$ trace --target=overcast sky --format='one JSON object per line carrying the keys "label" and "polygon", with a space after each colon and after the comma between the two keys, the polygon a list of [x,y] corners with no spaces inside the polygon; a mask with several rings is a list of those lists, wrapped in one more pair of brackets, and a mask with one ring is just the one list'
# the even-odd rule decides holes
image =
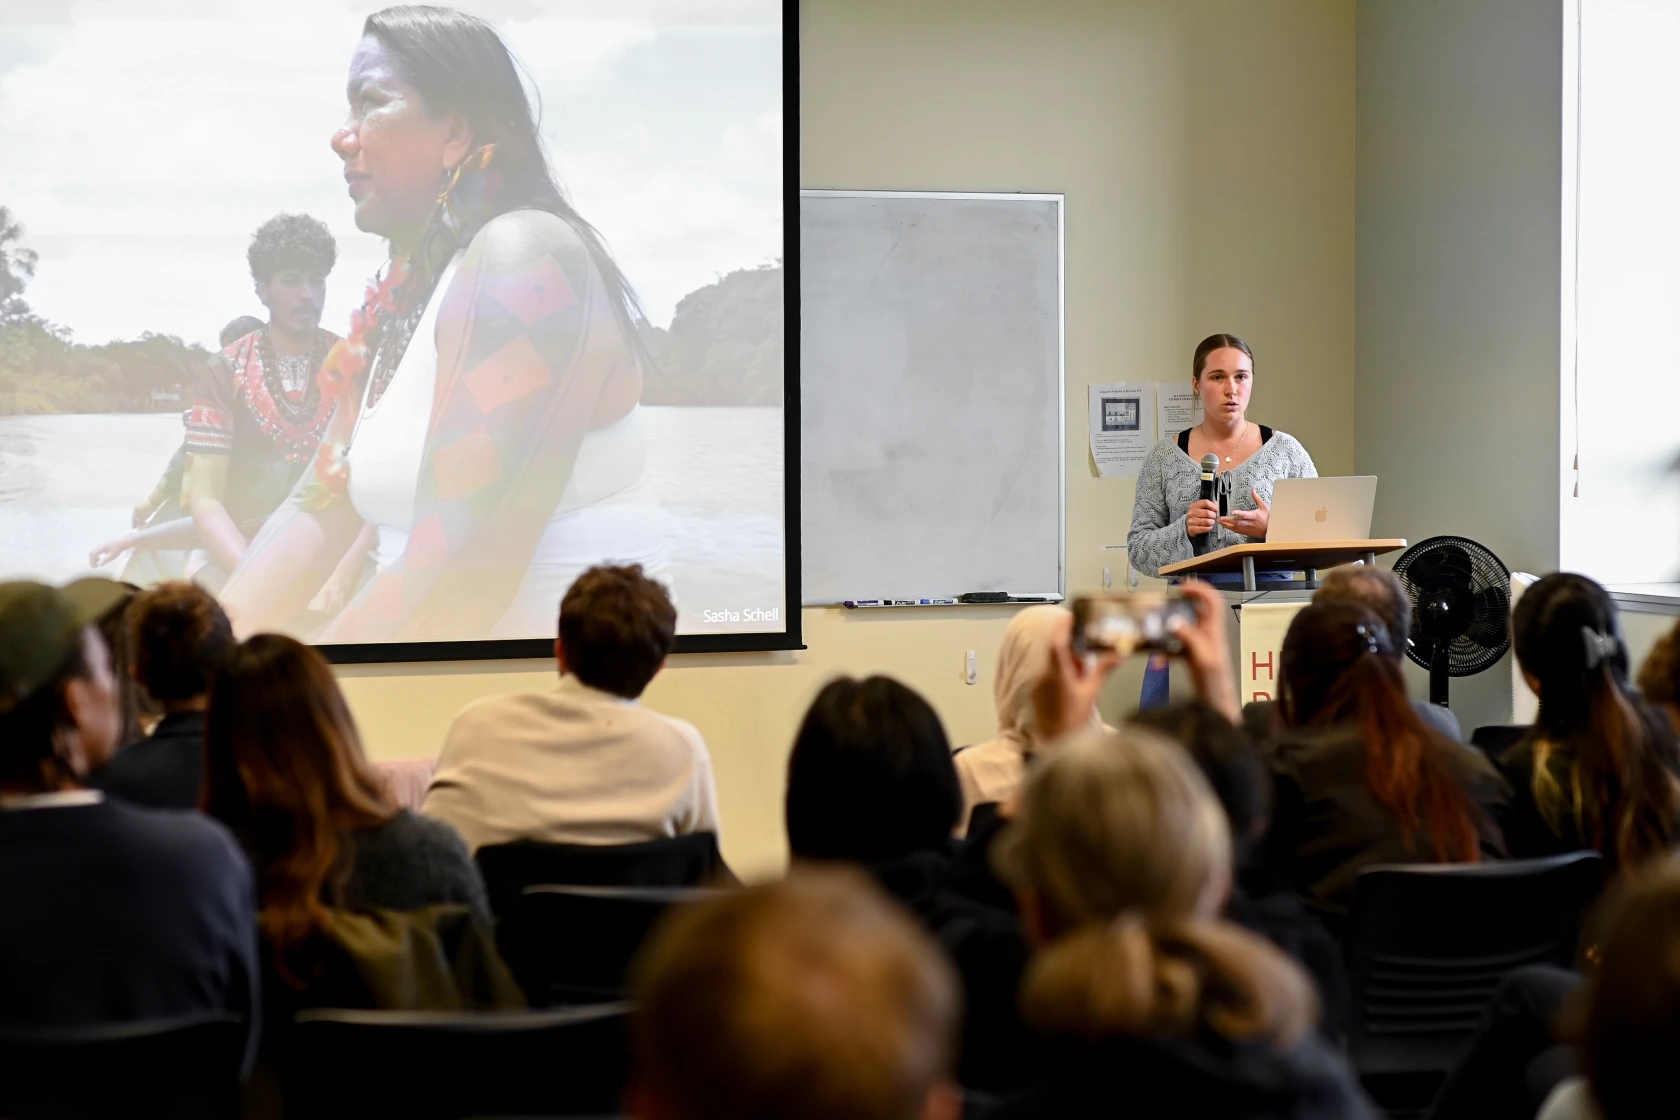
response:
{"label": "overcast sky", "polygon": [[[370,3],[319,0],[0,0],[0,199],[26,227],[25,245],[40,252],[39,270],[26,296],[36,311],[90,344],[156,330],[211,344],[220,325],[240,313],[259,313],[244,256],[251,230],[278,211],[303,211],[324,220],[338,237],[340,262],[329,280],[325,326],[342,333],[368,279],[384,259],[382,242],[357,230],[330,137],[345,116],[344,76]],[[559,174],[579,210],[603,232],[657,325],[668,325],[678,299],[723,273],[779,257],[782,251],[781,5],[778,0],[464,0],[458,6],[493,20],[534,80],[544,103],[543,131]]]}

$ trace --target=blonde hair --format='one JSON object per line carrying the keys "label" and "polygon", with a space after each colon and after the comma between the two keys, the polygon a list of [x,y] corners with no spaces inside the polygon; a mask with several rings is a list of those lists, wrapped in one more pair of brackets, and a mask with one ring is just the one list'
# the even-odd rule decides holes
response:
{"label": "blonde hair", "polygon": [[1300,1038],[1316,1021],[1316,1001],[1306,976],[1272,945],[1216,917],[1231,876],[1231,840],[1224,812],[1200,773],[1176,745],[1153,733],[1132,730],[1077,740],[1050,756],[1027,784],[1015,820],[998,844],[998,871],[1037,902],[1050,940],[1030,965],[1021,993],[1022,1013],[1033,1026],[1050,1033],[1095,1037],[1117,1034],[1187,1034],[1203,1022],[1228,1038],[1262,1040],[1284,1048]]}
{"label": "blonde hair", "polygon": [[959,1001],[954,973],[930,938],[856,870],[802,867],[782,881],[733,892],[678,913],[658,930],[639,963],[633,992],[638,1006],[634,1029],[639,1087],[684,1120],[738,1120],[755,1116],[785,1120],[913,1120],[922,1114],[930,1093],[951,1071]]}

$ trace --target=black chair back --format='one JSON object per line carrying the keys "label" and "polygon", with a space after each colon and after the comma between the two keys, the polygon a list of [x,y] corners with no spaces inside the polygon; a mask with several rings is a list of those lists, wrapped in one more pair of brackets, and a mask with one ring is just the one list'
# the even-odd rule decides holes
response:
{"label": "black chair back", "polygon": [[629,1075],[628,1004],[616,1004],[547,1012],[415,1012],[312,1010],[295,1017],[285,1090],[287,1115],[362,1120],[375,1116],[402,1117],[406,1120],[455,1120],[471,1116],[601,1116],[617,1112]]}
{"label": "black chair back", "polygon": [[[1532,860],[1464,865],[1378,865],[1362,871],[1357,882],[1346,938],[1352,1008],[1347,1047],[1361,1076],[1442,1076],[1457,1063],[1500,981],[1515,968],[1538,964],[1572,966],[1583,913],[1602,889],[1602,857],[1590,851]],[[1418,1091],[1433,1092],[1427,1083]]]}
{"label": "black chair back", "polygon": [[642,843],[619,845],[579,845],[521,841],[484,846],[474,856],[485,882],[492,908],[499,917],[514,911],[526,886],[554,884],[622,887],[679,887],[736,881],[721,857],[715,833],[706,832]]}
{"label": "black chair back", "polygon": [[71,1027],[0,1027],[0,1115],[15,1120],[72,1120],[118,1116],[163,1116],[210,1120],[239,1117],[241,1066],[247,1038],[247,1024],[236,1016],[209,1013],[138,1022]]}
{"label": "black chair back", "polygon": [[657,888],[539,885],[526,888],[519,908],[502,923],[499,940],[502,953],[533,1006],[542,1007],[598,1003],[625,998],[631,962],[654,928],[673,906],[714,896],[717,891],[705,888]]}

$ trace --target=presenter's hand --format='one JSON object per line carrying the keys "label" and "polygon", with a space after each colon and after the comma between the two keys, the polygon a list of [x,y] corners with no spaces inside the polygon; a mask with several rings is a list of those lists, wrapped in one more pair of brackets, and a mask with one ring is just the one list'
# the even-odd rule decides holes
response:
{"label": "presenter's hand", "polygon": [[1219,519],[1218,507],[1212,500],[1199,499],[1190,506],[1186,516],[1186,531],[1189,536],[1194,537],[1209,533]]}
{"label": "presenter's hand", "polygon": [[1052,657],[1048,669],[1035,690],[1034,705],[1040,738],[1048,743],[1089,723],[1104,684],[1124,657],[1116,651],[1089,655],[1076,654],[1071,647],[1073,632],[1073,617],[1067,612],[1050,638]]}
{"label": "presenter's hand", "polygon": [[1240,720],[1240,708],[1232,672],[1229,638],[1230,608],[1217,591],[1204,582],[1192,580],[1182,584],[1183,595],[1195,606],[1197,616],[1195,624],[1183,626],[1176,632],[1184,647],[1184,656],[1189,666],[1197,695],[1235,724]]}
{"label": "presenter's hand", "polygon": [[1269,504],[1262,498],[1257,490],[1251,490],[1257,508],[1251,510],[1234,510],[1227,516],[1219,519],[1219,523],[1230,531],[1252,538],[1262,539],[1266,537],[1269,524]]}

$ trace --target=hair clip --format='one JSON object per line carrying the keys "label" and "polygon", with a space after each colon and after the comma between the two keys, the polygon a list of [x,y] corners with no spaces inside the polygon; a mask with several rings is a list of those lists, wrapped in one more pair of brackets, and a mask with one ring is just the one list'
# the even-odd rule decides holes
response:
{"label": "hair clip", "polygon": [[1588,670],[1595,669],[1619,653],[1620,646],[1619,640],[1613,635],[1601,634],[1589,627],[1583,626],[1581,630],[1585,654],[1585,665]]}
{"label": "hair clip", "polygon": [[1368,653],[1379,654],[1379,644],[1375,633],[1363,623],[1357,623],[1356,628],[1356,633],[1365,639]]}

